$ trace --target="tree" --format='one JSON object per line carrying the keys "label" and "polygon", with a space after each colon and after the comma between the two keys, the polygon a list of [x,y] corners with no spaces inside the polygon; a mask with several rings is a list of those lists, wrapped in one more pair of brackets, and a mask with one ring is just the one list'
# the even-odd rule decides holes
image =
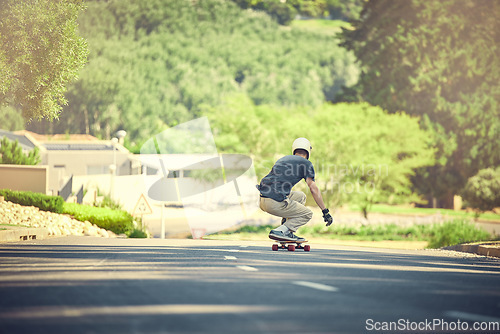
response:
{"label": "tree", "polygon": [[13,142],[4,137],[0,143],[0,164],[30,165],[36,165],[40,163],[39,149],[36,147],[27,154],[24,154],[20,145],[18,141]]}
{"label": "tree", "polygon": [[404,114],[389,114],[380,108],[364,103],[349,104],[345,103],[333,105],[326,104],[314,109],[302,107],[285,108],[266,105],[257,106],[243,96],[229,98],[225,105],[216,107],[207,107],[203,112],[210,119],[218,149],[223,152],[249,154],[253,157],[255,170],[260,178],[269,171],[277,157],[291,153],[291,144],[296,137],[306,137],[311,140],[313,148],[311,158],[316,170],[318,182],[326,201],[333,207],[346,202],[358,205],[366,217],[372,204],[382,202],[397,203],[420,202],[419,197],[412,191],[410,178],[416,169],[434,164],[434,150],[429,148],[429,135],[419,127],[417,119]]}
{"label": "tree", "polygon": [[412,115],[420,116],[422,125],[432,132],[438,153],[438,164],[421,170],[415,180],[417,188],[434,197],[440,197],[444,206],[451,206],[453,196],[464,186],[467,179],[482,168],[500,165],[500,118],[498,113],[500,90],[500,65],[498,55],[500,51],[500,2],[487,0],[439,1],[413,0],[409,1],[378,0],[366,2],[360,20],[353,22],[354,30],[344,30],[342,45],[353,51],[363,67],[363,73],[357,86],[349,91],[352,95],[341,98],[349,101],[360,100],[381,106],[391,112],[403,110]]}
{"label": "tree", "polygon": [[51,120],[57,117],[62,109],[61,105],[66,103],[64,96],[66,85],[76,77],[79,70],[85,64],[88,51],[85,40],[77,35],[77,15],[84,9],[85,0],[4,0],[0,4],[0,105],[11,104],[19,107],[22,111],[23,116],[26,120],[47,118]]}
{"label": "tree", "polygon": [[479,211],[485,211],[492,210],[495,208],[500,207],[500,167],[495,169],[491,168],[481,170],[474,176],[468,179],[467,183],[462,193],[462,195],[467,204]]}

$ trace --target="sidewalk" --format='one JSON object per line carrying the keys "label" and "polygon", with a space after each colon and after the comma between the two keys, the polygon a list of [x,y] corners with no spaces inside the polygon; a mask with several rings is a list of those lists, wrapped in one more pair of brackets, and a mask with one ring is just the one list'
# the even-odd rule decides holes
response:
{"label": "sidewalk", "polygon": [[49,230],[46,228],[19,227],[13,226],[2,226],[2,230],[0,230],[0,243],[11,242],[24,241],[46,239],[49,235]]}

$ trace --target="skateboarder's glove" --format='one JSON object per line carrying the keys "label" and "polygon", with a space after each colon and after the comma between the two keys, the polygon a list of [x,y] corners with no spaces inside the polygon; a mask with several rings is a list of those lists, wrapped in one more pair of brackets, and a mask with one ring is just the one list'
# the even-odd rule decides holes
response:
{"label": "skateboarder's glove", "polygon": [[324,221],[326,222],[326,226],[330,226],[333,222],[333,218],[330,214],[328,209],[327,208],[323,210],[322,209],[323,217]]}

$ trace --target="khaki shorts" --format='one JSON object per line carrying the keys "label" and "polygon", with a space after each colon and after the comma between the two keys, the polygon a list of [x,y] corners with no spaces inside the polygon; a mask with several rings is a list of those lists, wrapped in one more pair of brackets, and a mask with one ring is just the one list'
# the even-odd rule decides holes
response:
{"label": "khaki shorts", "polygon": [[276,201],[272,199],[263,197],[260,198],[260,208],[264,211],[276,216],[285,218],[287,219],[284,225],[294,232],[296,232],[299,227],[306,224],[307,222],[311,220],[313,214],[311,210],[304,205],[306,201],[306,195],[300,191],[292,191],[287,199],[281,202]]}

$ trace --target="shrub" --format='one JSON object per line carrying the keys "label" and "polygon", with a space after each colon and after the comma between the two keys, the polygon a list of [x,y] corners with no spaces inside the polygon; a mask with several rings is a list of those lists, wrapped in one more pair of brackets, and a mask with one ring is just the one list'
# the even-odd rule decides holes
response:
{"label": "shrub", "polygon": [[72,203],[64,203],[64,213],[71,215],[74,218],[80,221],[88,221],[100,227],[118,234],[124,234],[129,235],[134,229],[133,217],[128,212],[121,210],[116,210]]}
{"label": "shrub", "polygon": [[496,207],[500,207],[500,167],[495,170],[491,168],[481,170],[474,176],[468,179],[467,183],[463,191],[462,195],[467,204],[473,208],[480,211],[486,211],[494,209]]}
{"label": "shrub", "polygon": [[31,206],[38,207],[40,210],[53,212],[56,213],[62,213],[63,211],[64,201],[62,197],[58,196],[51,196],[40,193],[37,193],[25,191],[15,191],[4,189],[0,190],[0,196],[4,196],[5,200],[18,204],[25,206]]}
{"label": "shrub", "polygon": [[129,234],[129,238],[148,238],[148,236],[147,232],[141,229],[136,228]]}
{"label": "shrub", "polygon": [[128,236],[130,238],[149,238],[149,235],[146,228],[143,224],[141,219],[137,218],[135,220],[135,224],[133,229]]}
{"label": "shrub", "polygon": [[437,248],[464,243],[471,242],[488,240],[491,238],[490,234],[481,228],[476,227],[473,223],[463,220],[454,220],[452,221],[434,225],[429,240],[428,248]]}

